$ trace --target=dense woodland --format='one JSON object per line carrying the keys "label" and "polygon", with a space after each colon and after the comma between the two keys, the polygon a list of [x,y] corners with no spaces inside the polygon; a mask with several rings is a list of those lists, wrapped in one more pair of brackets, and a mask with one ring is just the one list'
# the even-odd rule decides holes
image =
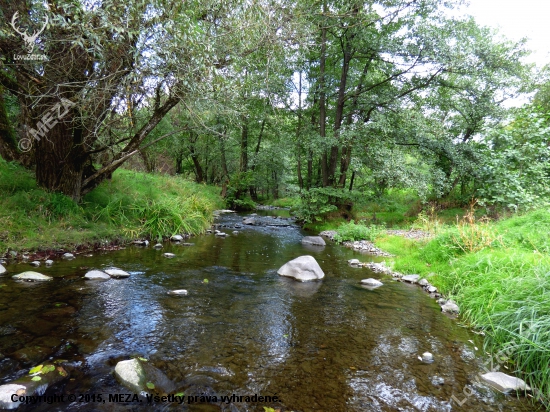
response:
{"label": "dense woodland", "polygon": [[[337,208],[346,210],[358,197],[374,199],[392,188],[412,188],[423,200],[447,200],[464,205],[474,197],[486,206],[520,210],[546,203],[549,195],[550,153],[548,127],[549,96],[544,74],[522,60],[528,53],[523,43],[513,43],[456,11],[460,2],[431,0],[308,1],[213,1],[131,0],[123,4],[112,0],[0,1],[0,154],[6,161],[16,161],[35,171],[39,186],[63,193],[78,202],[130,159],[140,158],[148,172],[158,171],[161,163],[169,163],[172,172],[221,187],[230,207],[247,209],[260,199],[299,195],[298,214],[306,221]],[[15,28],[30,35],[41,27],[47,15],[49,23],[35,40],[33,53],[47,55],[47,61],[17,59],[16,54],[25,54],[26,44]],[[519,96],[536,98],[521,108],[509,109]]]}

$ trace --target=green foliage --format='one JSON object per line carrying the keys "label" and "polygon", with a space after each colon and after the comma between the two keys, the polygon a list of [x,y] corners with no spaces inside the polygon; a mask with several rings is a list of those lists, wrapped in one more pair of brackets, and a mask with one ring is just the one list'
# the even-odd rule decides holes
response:
{"label": "green foliage", "polygon": [[365,240],[373,241],[385,228],[382,224],[381,226],[375,225],[367,225],[361,221],[356,224],[352,219],[349,223],[346,223],[339,226],[337,232],[338,232],[334,238],[335,241],[340,242],[348,241]]}
{"label": "green foliage", "polygon": [[233,174],[227,187],[226,200],[227,207],[236,210],[254,210],[256,205],[252,200],[248,194],[249,189],[252,185],[254,177],[253,172],[250,171],[246,172],[237,172]]}
{"label": "green foliage", "polygon": [[302,192],[299,203],[295,209],[295,214],[298,219],[304,222],[309,223],[316,222],[324,220],[329,213],[337,211],[341,207],[351,206],[351,193],[346,190],[326,187],[324,188],[314,188]]}
{"label": "green foliage", "polygon": [[478,194],[481,201],[485,204],[494,204],[506,207],[515,211],[536,208],[550,203],[550,128],[548,115],[530,111],[526,109],[519,113],[511,124],[501,130],[495,130],[487,136],[485,151],[486,163],[481,167]]}

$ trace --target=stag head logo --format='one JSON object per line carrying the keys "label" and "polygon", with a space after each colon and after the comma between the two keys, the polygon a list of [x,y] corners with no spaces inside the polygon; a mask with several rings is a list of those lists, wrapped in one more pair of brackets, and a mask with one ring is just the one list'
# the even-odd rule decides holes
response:
{"label": "stag head logo", "polygon": [[16,23],[18,16],[18,12],[15,12],[13,16],[10,24],[17,33],[21,35],[26,44],[27,51],[30,55],[32,53],[37,37],[43,32],[46,27],[48,23],[48,17],[46,14],[44,24],[42,28],[31,35],[30,35],[25,31],[20,31],[16,25]]}

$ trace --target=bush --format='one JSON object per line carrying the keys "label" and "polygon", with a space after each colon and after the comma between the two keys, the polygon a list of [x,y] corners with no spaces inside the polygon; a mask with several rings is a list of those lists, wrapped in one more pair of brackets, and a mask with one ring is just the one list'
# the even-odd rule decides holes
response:
{"label": "bush", "polygon": [[372,241],[385,229],[383,225],[365,225],[364,222],[359,222],[356,224],[353,220],[348,223],[343,224],[338,228],[337,232],[338,232],[334,238],[337,242],[351,241],[362,240],[367,240]]}
{"label": "bush", "polygon": [[317,222],[325,220],[328,214],[340,210],[346,213],[351,213],[353,201],[352,196],[349,191],[343,189],[339,189],[328,187],[323,188],[315,188],[302,192],[299,203],[296,205],[295,212],[296,217],[301,221],[307,223]]}

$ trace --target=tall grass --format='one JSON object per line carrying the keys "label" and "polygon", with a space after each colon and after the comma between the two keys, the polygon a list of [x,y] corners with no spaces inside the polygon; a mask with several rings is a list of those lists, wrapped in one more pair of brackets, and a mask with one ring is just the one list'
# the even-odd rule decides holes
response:
{"label": "tall grass", "polygon": [[30,172],[19,166],[0,159],[0,256],[9,249],[22,250],[58,248],[116,239],[130,240],[140,236],[154,239],[179,233],[197,234],[205,230],[211,223],[213,210],[224,206],[216,188],[196,184],[177,177],[154,175],[124,170],[120,170],[114,173],[112,180],[105,182],[84,198],[82,204],[76,204],[70,198],[58,193],[51,193],[37,187],[34,178]]}

